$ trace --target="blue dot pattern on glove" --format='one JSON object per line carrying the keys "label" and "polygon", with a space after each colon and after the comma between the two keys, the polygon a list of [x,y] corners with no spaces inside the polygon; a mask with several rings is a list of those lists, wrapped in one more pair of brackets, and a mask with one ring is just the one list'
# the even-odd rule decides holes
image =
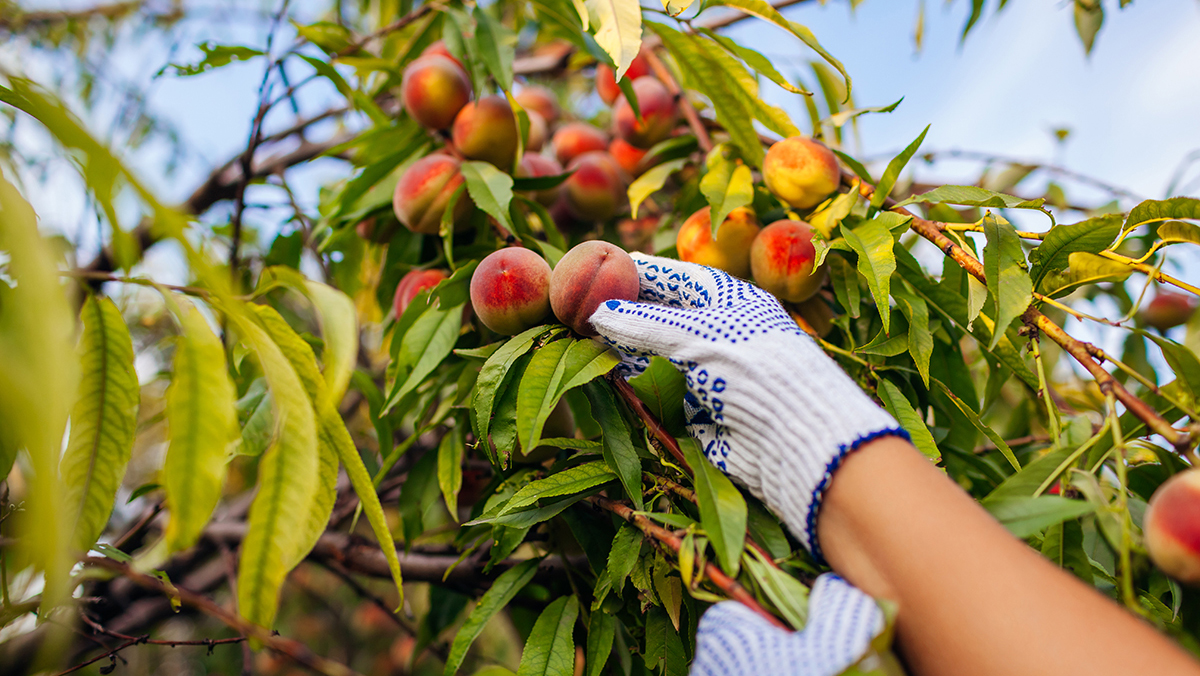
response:
{"label": "blue dot pattern on glove", "polygon": [[773,295],[719,270],[663,258],[634,254],[640,277],[639,302],[611,300],[602,305],[590,319],[602,339],[622,353],[621,373],[627,377],[643,372],[652,356],[665,357],[685,375],[687,390],[683,404],[689,433],[699,441],[708,459],[765,501],[820,560],[816,537],[816,518],[824,492],[843,457],[867,441],[882,435],[907,436],[892,417],[881,409],[800,329]]}
{"label": "blue dot pattern on glove", "polygon": [[872,639],[885,628],[883,613],[873,599],[834,574],[825,574],[818,578],[811,592],[808,622],[801,632],[789,632],[773,626],[738,602],[728,601],[716,604],[701,617],[696,637],[696,654],[690,672],[691,676],[835,676],[860,661],[867,652]]}

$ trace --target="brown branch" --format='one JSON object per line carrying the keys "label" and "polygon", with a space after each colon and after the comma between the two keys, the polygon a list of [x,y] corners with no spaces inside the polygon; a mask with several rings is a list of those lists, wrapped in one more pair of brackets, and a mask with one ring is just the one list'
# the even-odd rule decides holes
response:
{"label": "brown branch", "polygon": [[[698,499],[694,491],[664,477],[645,472],[644,476],[653,483],[697,505]],[[761,554],[769,566],[779,568],[773,557],[763,546],[756,542],[747,528],[746,535],[746,543]]]}
{"label": "brown branch", "polygon": [[[1032,305],[1021,316],[1026,325],[1035,327],[1065,350],[1091,374],[1103,393],[1111,391],[1118,400],[1153,432],[1162,435],[1181,454],[1186,452],[1190,444],[1191,436],[1189,432],[1176,429],[1154,409],[1130,392],[1095,360],[1089,350],[1089,344],[1072,337]],[[981,262],[944,234],[945,224],[926,220],[901,207],[894,207],[895,201],[888,200],[885,204],[895,212],[912,217],[910,228],[932,243],[967,272],[986,285],[987,281]],[[874,193],[874,186],[864,182],[859,189],[863,196],[868,198]],[[849,186],[849,178],[843,174],[843,183]],[[995,331],[1003,331],[1005,327],[996,326]]]}
{"label": "brown branch", "polygon": [[434,4],[426,4],[384,27],[353,42],[335,54],[334,58],[338,58],[355,53],[370,42],[392,32],[400,30],[428,14],[434,8]]}
{"label": "brown branch", "polygon": [[[672,532],[651,522],[647,517],[635,514],[633,508],[599,496],[593,496],[586,499],[591,503],[615,514],[630,523],[677,555],[682,546],[682,541]],[[739,583],[731,578],[712,562],[705,562],[704,574],[723,592],[732,599],[740,602],[752,611],[775,626],[789,631],[789,627],[761,606],[753,596]]]}
{"label": "brown branch", "polygon": [[357,676],[357,672],[341,664],[317,655],[300,642],[277,635],[226,610],[204,596],[175,584],[171,590],[159,579],[140,572],[123,563],[101,557],[89,557],[84,560],[84,564],[106,569],[120,575],[141,587],[169,596],[177,596],[182,603],[194,608],[222,622],[244,636],[257,640],[270,649],[317,673],[333,676]]}
{"label": "brown branch", "polygon": [[142,644],[174,647],[189,646],[200,646],[208,648],[210,652],[215,646],[242,643],[246,641],[246,637],[237,637],[217,639],[175,640],[150,639],[148,634],[140,636],[132,636],[109,630],[83,615],[83,621],[98,632],[124,641],[123,643],[93,658],[73,666],[56,674],[56,676],[64,676],[79,670],[106,658],[114,661],[120,652],[129,647]]}
{"label": "brown branch", "polygon": [[609,379],[613,386],[651,433],[653,438],[684,468],[689,472],[693,471],[687,462],[676,440],[662,425],[655,415],[637,395],[625,379],[619,375],[613,374]]}
{"label": "brown branch", "polygon": [[[18,7],[6,4],[0,19],[0,30],[11,32],[19,32],[26,29],[45,29],[63,24],[87,22],[94,19],[112,21],[137,12],[144,4],[143,0],[132,0],[76,10],[52,10],[24,12]],[[163,22],[183,17],[182,6],[172,3],[172,9],[164,13],[146,16]]]}

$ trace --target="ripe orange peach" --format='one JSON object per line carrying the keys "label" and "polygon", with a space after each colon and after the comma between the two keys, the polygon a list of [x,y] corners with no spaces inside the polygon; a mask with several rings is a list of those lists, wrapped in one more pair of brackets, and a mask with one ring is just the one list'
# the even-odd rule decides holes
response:
{"label": "ripe orange peach", "polygon": [[455,60],[439,54],[431,54],[415,59],[405,68],[401,84],[401,101],[405,109],[418,123],[427,128],[440,130],[449,128],[459,113],[470,101],[472,89],[468,75]]}
{"label": "ripe orange peach", "polygon": [[1144,518],[1145,543],[1153,562],[1168,575],[1182,582],[1194,585],[1200,583],[1200,471],[1192,469],[1174,475],[1159,487],[1150,499]]}
{"label": "ripe orange peach", "polygon": [[440,55],[450,59],[466,72],[466,70],[462,63],[449,50],[443,40],[437,40],[431,44],[422,51],[422,56],[433,54]]}
{"label": "ripe orange peach", "polygon": [[550,311],[549,292],[551,273],[550,265],[541,257],[529,249],[518,247],[509,247],[491,253],[481,261],[473,274],[470,285],[471,304],[479,318],[490,330],[503,335],[514,335],[533,327],[543,320]]}
{"label": "ripe orange peach", "polygon": [[528,112],[536,112],[541,115],[548,125],[553,125],[561,118],[561,109],[554,93],[545,87],[537,86],[525,86],[515,97],[516,101]]}
{"label": "ripe orange peach", "polygon": [[591,151],[578,156],[567,166],[567,170],[575,172],[562,184],[566,205],[573,216],[584,221],[605,221],[615,215],[626,203],[625,180],[619,165],[607,152]]}
{"label": "ripe orange peach", "polygon": [[825,278],[825,267],[814,270],[816,251],[812,242],[814,231],[808,224],[800,221],[781,220],[764,227],[752,243],[750,262],[754,281],[761,287],[785,301],[797,303],[812,297],[819,289]]}
{"label": "ripe orange peach", "polygon": [[563,125],[557,129],[552,138],[556,157],[560,163],[565,166],[578,156],[590,151],[605,150],[609,142],[607,134],[598,128],[590,124],[582,122],[572,122]]}
{"label": "ripe orange peach", "polygon": [[760,230],[758,219],[752,210],[744,207],[733,210],[719,228],[717,240],[712,240],[711,207],[706,207],[691,215],[682,225],[677,234],[676,247],[681,260],[717,268],[737,277],[748,278],[751,271],[751,247]]}
{"label": "ripe orange peach", "polygon": [[393,305],[395,317],[400,317],[410,305],[419,292],[436,287],[442,281],[448,277],[448,271],[437,269],[430,269],[426,270],[412,270],[402,277],[395,291]]}
{"label": "ripe orange peach", "polygon": [[454,119],[452,131],[453,143],[465,158],[489,162],[503,171],[511,171],[519,143],[519,134],[515,116],[507,100],[502,96],[494,95],[466,104]]}
{"label": "ripe orange peach", "polygon": [[636,148],[647,149],[668,137],[678,122],[678,108],[674,98],[663,84],[655,78],[647,76],[633,80],[632,86],[637,98],[642,117],[639,121],[627,100],[622,96],[614,108],[613,123],[615,134]]}
{"label": "ripe orange peach", "polygon": [[543,147],[548,136],[548,126],[544,118],[538,113],[534,111],[526,111],[529,122],[529,129],[525,149],[531,151],[540,151]]}
{"label": "ripe orange peach", "polygon": [[621,138],[614,138],[608,148],[609,152],[626,173],[632,176],[636,176],[641,173],[641,164],[648,151],[633,146]]}
{"label": "ripe orange peach", "polygon": [[[433,154],[414,162],[401,177],[394,192],[393,205],[396,218],[411,231],[426,234],[438,234],[440,227],[441,219],[455,191],[464,181],[460,171],[461,163],[458,159],[444,154]],[[456,202],[453,220],[457,231],[468,225],[473,205],[465,195]]]}
{"label": "ripe orange peach", "polygon": [[838,188],[840,177],[840,169],[835,155],[822,143],[803,136],[794,136],[775,143],[767,152],[762,169],[764,180],[769,190],[782,201],[797,209],[808,209],[817,205]]}
{"label": "ripe orange peach", "polygon": [[[563,173],[563,168],[555,159],[539,153],[528,152],[523,155],[516,172],[517,177],[542,177],[559,175]],[[529,196],[547,207],[554,204],[561,192],[561,184],[552,188],[533,192]]]}
{"label": "ripe orange peach", "polygon": [[556,317],[579,334],[590,336],[597,335],[590,323],[591,316],[602,303],[609,300],[636,300],[639,292],[639,279],[636,265],[631,257],[619,247],[599,239],[579,244],[568,251],[557,264],[550,279],[550,303]]}
{"label": "ripe orange peach", "polygon": [[[606,64],[599,64],[596,69],[595,79],[597,92],[604,103],[611,106],[621,95],[621,90],[616,81],[614,70]],[[634,59],[627,70],[624,77],[632,81],[641,77],[651,75],[651,69],[646,59],[640,53]]]}
{"label": "ripe orange peach", "polygon": [[1163,290],[1159,290],[1156,296],[1141,312],[1141,319],[1143,323],[1157,329],[1161,332],[1186,323],[1195,311],[1196,307],[1196,299],[1191,295]]}

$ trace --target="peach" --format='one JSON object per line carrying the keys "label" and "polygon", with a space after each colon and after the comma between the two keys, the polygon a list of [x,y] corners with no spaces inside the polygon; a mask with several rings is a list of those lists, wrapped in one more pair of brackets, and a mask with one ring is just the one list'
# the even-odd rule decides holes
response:
{"label": "peach", "polygon": [[574,217],[586,221],[605,221],[613,216],[624,206],[626,198],[624,177],[619,166],[613,158],[605,152],[591,151],[578,156],[567,166],[567,170],[575,172],[562,184],[566,207]]}
{"label": "peach", "polygon": [[466,72],[466,69],[460,60],[452,54],[445,44],[444,40],[437,40],[431,44],[422,51],[422,56],[434,54],[443,56],[451,60]]}
{"label": "peach", "polygon": [[[523,156],[516,171],[516,177],[539,177],[556,176],[563,173],[563,168],[555,159],[539,153],[527,152]],[[561,192],[561,184],[553,188],[533,192],[528,196],[546,206],[553,205]]]}
{"label": "peach", "polygon": [[1155,491],[1149,502],[1144,518],[1145,543],[1152,561],[1166,574],[1182,582],[1194,585],[1200,583],[1200,471],[1192,469],[1173,475]]}
{"label": "peach", "polygon": [[[414,162],[402,175],[394,192],[393,207],[397,219],[411,231],[424,234],[438,234],[442,217],[455,191],[464,181],[460,171],[461,162],[453,157],[441,154],[433,154]],[[456,231],[468,226],[473,204],[464,194],[458,201],[452,214]]]}
{"label": "peach", "polygon": [[717,268],[737,277],[748,278],[751,271],[751,247],[760,230],[758,219],[752,210],[744,207],[733,210],[720,226],[716,240],[712,238],[711,217],[711,207],[706,207],[691,215],[681,226],[676,238],[676,247],[681,260]]}
{"label": "peach", "polygon": [[438,269],[429,269],[427,270],[412,270],[402,277],[395,291],[393,304],[395,317],[400,317],[419,293],[424,290],[433,288],[449,276],[447,271]]}
{"label": "peach", "polygon": [[641,116],[640,120],[636,117],[632,108],[625,98],[621,97],[614,109],[613,124],[615,134],[636,148],[647,149],[668,137],[678,122],[678,108],[674,98],[663,84],[655,78],[647,76],[632,81],[632,87],[637,97]]}
{"label": "peach", "polygon": [[641,164],[647,153],[644,149],[637,148],[620,138],[615,138],[608,147],[608,151],[627,174],[635,176],[641,173]]}
{"label": "peach", "polygon": [[545,120],[541,115],[534,111],[526,111],[529,122],[529,126],[528,135],[526,141],[525,150],[534,151],[540,151],[544,145],[548,135],[548,126]]}
{"label": "peach", "polygon": [[750,263],[754,281],[761,287],[785,301],[797,303],[814,296],[826,277],[824,267],[814,270],[816,250],[812,242],[814,231],[810,225],[801,221],[781,220],[764,227],[752,243],[750,254]]}
{"label": "peach", "polygon": [[454,120],[452,131],[453,144],[465,158],[489,162],[505,172],[511,170],[516,157],[519,140],[516,118],[506,98],[502,96],[493,95],[465,105]]}
{"label": "peach", "polygon": [[782,201],[797,209],[808,209],[816,206],[837,189],[840,179],[840,169],[835,155],[823,143],[801,136],[796,136],[774,143],[768,151],[763,162],[762,173],[768,189]]}
{"label": "peach", "polygon": [[620,220],[617,225],[618,235],[622,245],[627,251],[638,251],[646,253],[654,253],[654,240],[661,218],[658,214],[649,214],[638,217],[638,219],[626,218]]}
{"label": "peach", "polygon": [[591,316],[601,304],[609,300],[636,300],[639,292],[639,280],[636,264],[624,250],[608,242],[593,240],[576,245],[559,260],[550,279],[550,303],[556,317],[578,333],[587,336],[597,335],[590,323]]}
{"label": "peach", "polygon": [[574,158],[586,152],[606,149],[609,142],[607,134],[598,128],[590,124],[582,122],[572,122],[563,125],[557,129],[552,138],[556,157],[560,163],[565,166],[571,162]]}
{"label": "peach", "polygon": [[472,89],[468,75],[455,60],[439,54],[431,54],[414,59],[404,70],[401,85],[401,99],[403,107],[418,123],[427,128],[440,130],[449,128],[460,112],[470,101]]}
{"label": "peach", "polygon": [[1189,320],[1196,308],[1196,299],[1190,295],[1169,291],[1159,290],[1153,300],[1140,312],[1141,322],[1162,332],[1185,323]]}
{"label": "peach", "polygon": [[490,330],[503,335],[515,335],[535,326],[545,318],[550,311],[549,294],[551,271],[549,264],[541,257],[529,249],[518,247],[508,247],[491,253],[481,261],[473,274],[470,285],[471,304],[479,318]]}
{"label": "peach", "polygon": [[516,101],[528,112],[538,112],[549,126],[555,123],[561,118],[561,109],[555,94],[547,88],[539,86],[525,86],[515,97]]}
{"label": "peach", "polygon": [[[606,105],[612,105],[622,94],[619,86],[616,81],[614,69],[606,64],[601,64],[596,67],[595,80],[597,92]],[[634,59],[627,70],[624,77],[632,81],[645,76],[651,75],[651,69],[646,59],[639,53]]]}

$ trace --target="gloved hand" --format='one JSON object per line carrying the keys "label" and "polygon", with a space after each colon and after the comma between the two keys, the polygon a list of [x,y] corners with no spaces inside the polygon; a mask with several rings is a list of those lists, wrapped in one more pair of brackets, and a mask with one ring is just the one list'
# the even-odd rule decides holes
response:
{"label": "gloved hand", "polygon": [[820,562],[822,558],[815,531],[820,504],[832,476],[845,456],[867,441],[889,434],[909,438],[895,420],[875,403],[796,325],[773,295],[718,270],[664,258],[633,254],[640,276],[639,302],[607,301],[591,316],[591,323],[603,339],[623,353],[626,376],[642,371],[653,355],[665,357],[685,373],[688,391],[684,401],[690,432],[699,440],[710,461],[749,489],[780,517]]}
{"label": "gloved hand", "polygon": [[737,601],[725,601],[710,608],[701,618],[696,637],[696,653],[690,672],[691,676],[766,676],[784,674],[799,676],[835,676],[863,658],[872,639],[883,630],[885,622],[882,612],[872,599],[834,574],[828,573],[818,577],[810,595],[808,622],[802,631],[790,632],[775,627]]}

